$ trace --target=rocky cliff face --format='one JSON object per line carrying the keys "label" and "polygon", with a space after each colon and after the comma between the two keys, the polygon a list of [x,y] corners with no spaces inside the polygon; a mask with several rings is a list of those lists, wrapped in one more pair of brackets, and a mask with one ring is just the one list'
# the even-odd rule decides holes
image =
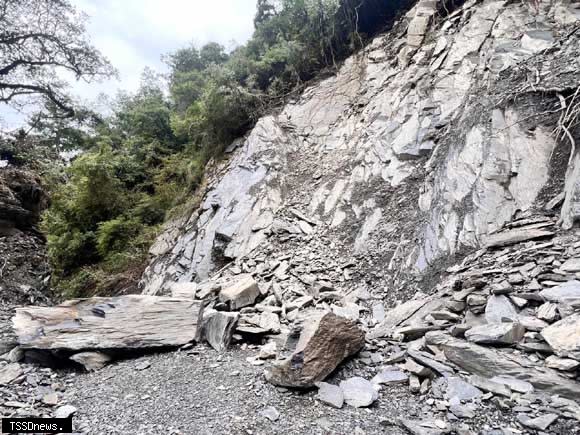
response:
{"label": "rocky cliff face", "polygon": [[421,290],[429,291],[439,270],[487,243],[489,236],[511,221],[538,212],[556,214],[561,206],[561,224],[570,229],[579,214],[580,159],[572,143],[579,140],[578,111],[580,76],[580,5],[563,2],[470,1],[450,11],[442,2],[421,0],[386,34],[375,39],[364,51],[346,60],[335,76],[315,84],[276,115],[262,118],[248,135],[230,146],[230,157],[215,170],[200,208],[169,223],[151,250],[153,259],[143,278],[144,294],[166,293],[173,282],[203,281],[229,263],[229,273],[251,272],[263,280],[300,291],[316,280],[330,281],[343,291],[363,290],[390,303]]}

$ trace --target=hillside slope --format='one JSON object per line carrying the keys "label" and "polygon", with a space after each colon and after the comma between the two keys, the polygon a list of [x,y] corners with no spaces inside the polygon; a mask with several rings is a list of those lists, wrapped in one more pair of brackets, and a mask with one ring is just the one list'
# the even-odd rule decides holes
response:
{"label": "hillside slope", "polygon": [[[200,208],[170,223],[150,251],[154,257],[143,278],[144,294],[166,293],[172,282],[205,280],[230,261],[243,271],[267,276],[276,258],[288,263],[290,277],[282,286],[303,286],[318,278],[331,281],[346,291],[362,286],[375,295],[390,300],[407,297],[419,289],[430,291],[430,277],[466,253],[485,244],[487,236],[514,219],[540,210],[566,187],[566,198],[561,212],[564,225],[570,227],[576,216],[577,157],[573,158],[566,178],[571,142],[562,129],[553,134],[568,105],[578,104],[574,97],[580,80],[579,5],[543,1],[537,11],[530,2],[477,1],[449,11],[435,1],[421,1],[386,35],[376,38],[365,51],[348,59],[335,76],[318,83],[276,115],[261,119],[251,133],[230,147],[231,157],[214,172]],[[578,125],[568,132],[578,138]]]}

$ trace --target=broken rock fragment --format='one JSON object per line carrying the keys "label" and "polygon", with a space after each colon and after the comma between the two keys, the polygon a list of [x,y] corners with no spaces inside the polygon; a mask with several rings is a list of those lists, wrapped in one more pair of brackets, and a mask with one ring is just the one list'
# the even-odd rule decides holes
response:
{"label": "broken rock fragment", "polygon": [[518,414],[517,420],[524,426],[528,428],[537,430],[544,431],[553,423],[558,419],[558,415],[554,414],[547,414],[534,418],[531,417],[526,414]]}
{"label": "broken rock fragment", "polygon": [[472,328],[465,333],[467,340],[475,343],[486,344],[497,344],[510,345],[519,342],[523,337],[525,330],[519,323],[497,323],[478,326]]}
{"label": "broken rock fragment", "polygon": [[338,409],[342,408],[344,404],[344,394],[342,389],[338,386],[323,382],[320,382],[315,385],[318,387],[318,392],[317,397],[321,402]]}
{"label": "broken rock fragment", "polygon": [[580,361],[580,313],[565,318],[543,330],[541,334],[558,356],[571,358]]}
{"label": "broken rock fragment", "polygon": [[201,338],[207,341],[213,349],[219,352],[222,352],[228,348],[230,344],[234,330],[237,324],[239,317],[239,313],[235,312],[222,312],[214,310],[206,310],[203,317],[201,329]]}
{"label": "broken rock fragment", "polygon": [[345,402],[349,405],[358,408],[371,406],[378,398],[378,392],[375,388],[372,383],[361,377],[355,377],[340,382],[340,387],[343,392]]}
{"label": "broken rock fragment", "polygon": [[384,384],[388,385],[395,384],[400,384],[407,383],[409,379],[409,376],[400,370],[392,369],[383,370],[372,378],[371,383],[378,385]]}
{"label": "broken rock fragment", "polygon": [[364,333],[354,322],[331,313],[315,313],[306,317],[297,327],[290,336],[287,346],[292,352],[291,356],[283,360],[275,362],[266,372],[266,379],[271,383],[279,386],[305,388],[313,387],[316,383],[324,380],[342,361],[358,352],[364,345]]}
{"label": "broken rock fragment", "polygon": [[12,363],[0,368],[0,385],[6,385],[10,384],[20,377],[24,373],[19,363]]}
{"label": "broken rock fragment", "polygon": [[223,302],[229,304],[231,310],[238,310],[241,308],[252,305],[255,303],[260,294],[260,290],[258,285],[251,275],[242,275],[226,285],[222,289],[219,294],[219,299]]}

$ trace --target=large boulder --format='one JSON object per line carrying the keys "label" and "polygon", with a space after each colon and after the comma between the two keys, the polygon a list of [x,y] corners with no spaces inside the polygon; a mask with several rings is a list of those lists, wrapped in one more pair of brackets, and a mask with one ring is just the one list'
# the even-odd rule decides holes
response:
{"label": "large boulder", "polygon": [[312,314],[306,318],[288,340],[292,342],[292,337],[299,337],[291,351],[291,356],[276,363],[266,371],[266,379],[273,384],[287,387],[308,388],[323,380],[338,367],[342,361],[358,352],[364,345],[365,339],[364,332],[352,321],[329,312]]}

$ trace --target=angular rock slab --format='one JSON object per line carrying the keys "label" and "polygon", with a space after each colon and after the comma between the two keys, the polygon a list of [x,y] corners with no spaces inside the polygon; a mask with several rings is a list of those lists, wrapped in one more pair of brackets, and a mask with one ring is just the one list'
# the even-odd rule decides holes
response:
{"label": "angular rock slab", "polygon": [[260,290],[258,285],[251,275],[247,275],[229,284],[222,289],[219,294],[220,300],[225,303],[229,303],[231,310],[237,310],[246,306],[253,305],[260,294]]}
{"label": "angular rock slab", "polygon": [[502,323],[506,319],[513,322],[517,320],[518,314],[517,310],[508,297],[501,295],[491,295],[488,300],[485,311],[485,317],[488,323]]}
{"label": "angular rock slab", "polygon": [[266,379],[273,384],[286,387],[308,388],[312,387],[318,382],[322,381],[337,368],[342,361],[358,352],[364,346],[365,338],[364,333],[354,322],[331,313],[315,313],[303,321],[300,329],[293,332],[291,338],[299,335],[291,356],[284,360],[275,362],[272,367],[266,370]]}
{"label": "angular rock slab", "polygon": [[20,364],[16,363],[12,363],[0,368],[0,385],[7,385],[11,383],[21,376],[22,376],[23,372],[22,368],[21,368]]}
{"label": "angular rock slab", "polygon": [[238,312],[222,312],[214,310],[206,310],[203,317],[201,329],[201,338],[206,340],[214,350],[221,352],[225,351],[229,346],[232,338],[233,332],[240,316]]}
{"label": "angular rock slab", "polygon": [[527,358],[505,353],[500,350],[481,346],[440,334],[428,336],[427,343],[437,345],[444,351],[445,357],[465,371],[489,378],[496,376],[509,377],[528,382],[538,390],[575,400],[580,396],[580,383],[571,380],[559,375],[557,371],[546,368],[532,366]]}
{"label": "angular rock slab", "polygon": [[523,228],[521,229],[515,229],[491,235],[486,240],[485,246],[488,248],[508,246],[514,244],[531,240],[553,236],[554,232],[541,229],[529,229]]}
{"label": "angular rock slab", "polygon": [[316,384],[319,389],[318,392],[317,397],[321,402],[338,409],[342,408],[344,404],[344,394],[342,389],[338,386],[323,382],[320,382]]}
{"label": "angular rock slab", "polygon": [[494,344],[509,345],[519,342],[523,337],[525,333],[525,328],[521,325],[517,323],[497,323],[477,326],[465,332],[465,336],[470,342],[485,344]]}
{"label": "angular rock slab", "polygon": [[565,357],[569,357],[574,359],[580,361],[580,313],[578,313],[563,319],[544,329],[541,334],[546,341],[552,348],[558,356]]}
{"label": "angular rock slab", "polygon": [[163,297],[136,295],[118,296],[120,297],[80,299],[68,301],[62,305],[54,307],[34,307],[18,308],[12,322],[21,348],[50,350],[57,349],[78,351],[96,349],[136,349],[181,346],[196,339],[198,322],[202,309],[201,303],[189,300]]}
{"label": "angular rock slab", "polygon": [[555,303],[574,301],[580,301],[580,281],[574,280],[564,283],[552,288],[546,289],[541,291],[540,294],[543,298],[551,302],[557,302]]}

